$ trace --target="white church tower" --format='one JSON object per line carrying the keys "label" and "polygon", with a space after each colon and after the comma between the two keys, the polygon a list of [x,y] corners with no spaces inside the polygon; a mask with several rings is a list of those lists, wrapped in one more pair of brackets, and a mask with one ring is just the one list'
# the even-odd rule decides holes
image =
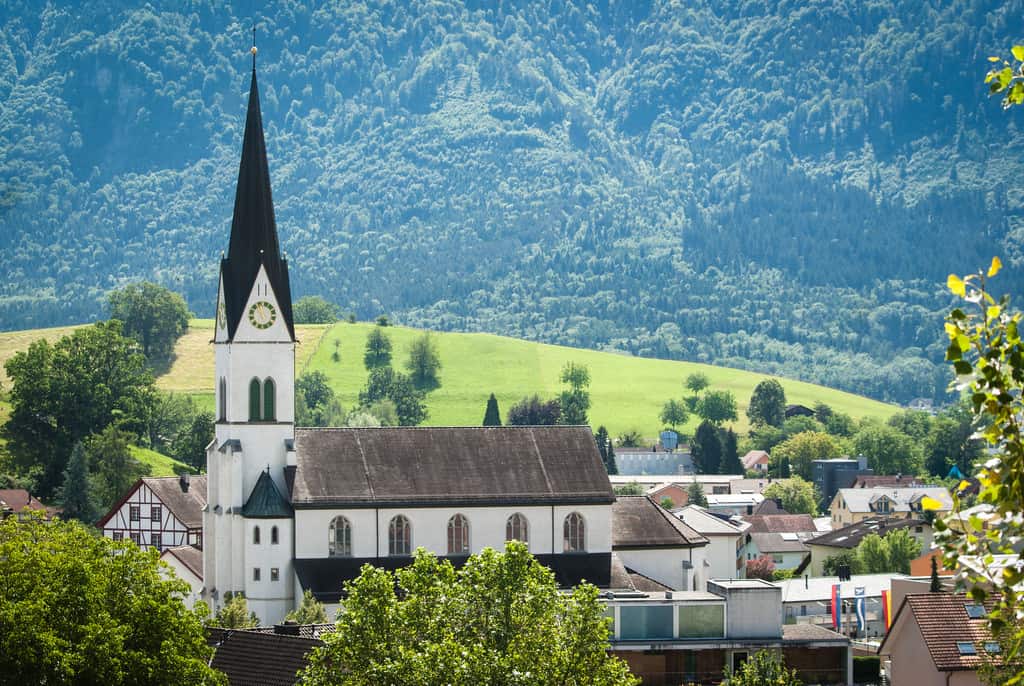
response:
{"label": "white church tower", "polygon": [[286,472],[294,468],[294,364],[295,340],[287,260],[283,259],[279,249],[257,85],[254,46],[252,76],[228,252],[221,260],[214,340],[215,354],[216,422],[215,439],[207,449],[208,502],[204,517],[204,598],[214,611],[224,603],[227,594],[243,593],[263,624],[280,622],[294,606],[292,553],[294,537],[294,518],[287,494]]}

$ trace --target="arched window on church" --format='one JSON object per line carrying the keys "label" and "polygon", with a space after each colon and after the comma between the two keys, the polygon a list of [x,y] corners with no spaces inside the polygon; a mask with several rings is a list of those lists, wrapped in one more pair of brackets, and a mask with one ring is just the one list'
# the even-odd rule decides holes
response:
{"label": "arched window on church", "polygon": [[578,512],[573,512],[566,517],[564,521],[563,532],[564,536],[563,545],[563,552],[583,552],[586,550],[585,543],[585,523],[583,517]]}
{"label": "arched window on church", "polygon": [[219,409],[218,413],[219,421],[226,421],[227,392],[226,379],[221,376],[219,383],[219,401],[218,405]]}
{"label": "arched window on church", "polygon": [[277,526],[273,526],[271,530],[271,544],[275,545],[279,543],[279,532]]}
{"label": "arched window on church", "polygon": [[404,515],[397,515],[391,519],[389,526],[389,555],[394,556],[407,556],[411,554],[411,526],[409,521]]}
{"label": "arched window on church", "polygon": [[260,421],[261,417],[260,411],[261,407],[261,385],[259,379],[253,378],[250,383],[249,388],[249,422]]}
{"label": "arched window on church", "polygon": [[254,545],[260,545],[260,529],[258,525],[253,528],[253,539],[252,541]]}
{"label": "arched window on church", "polygon": [[468,555],[470,550],[469,541],[469,523],[466,517],[461,514],[456,514],[448,520],[447,529],[447,549],[449,555]]}
{"label": "arched window on church", "polygon": [[517,540],[526,543],[529,541],[528,530],[528,521],[524,515],[520,513],[515,513],[508,518],[506,525],[506,540]]}
{"label": "arched window on church", "polygon": [[342,516],[337,516],[331,522],[329,528],[329,556],[348,557],[352,556],[351,537],[351,528],[349,520]]}
{"label": "arched window on church", "polygon": [[273,421],[276,419],[275,410],[275,386],[274,382],[271,378],[267,378],[264,382],[263,387],[263,414],[262,419],[265,421]]}

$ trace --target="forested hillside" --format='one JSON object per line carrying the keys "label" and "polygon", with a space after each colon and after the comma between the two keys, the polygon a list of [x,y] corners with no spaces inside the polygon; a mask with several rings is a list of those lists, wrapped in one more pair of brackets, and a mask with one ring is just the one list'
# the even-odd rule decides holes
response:
{"label": "forested hillside", "polygon": [[[941,320],[950,303],[941,286],[947,273],[972,271],[999,254],[1007,266],[996,290],[1024,292],[1021,112],[1003,112],[981,84],[989,54],[1004,54],[1021,36],[1024,0],[857,0],[630,2],[462,2],[446,0],[305,3],[277,2],[257,16],[261,91],[279,229],[290,260],[294,295],[321,294],[366,319],[385,311],[403,323],[442,329],[488,331],[549,342],[724,364],[797,377],[889,400],[936,395],[945,385]],[[145,4],[108,0],[75,5],[7,0],[0,23],[0,329],[29,328],[103,317],[103,295],[127,281],[148,277],[183,293],[196,313],[209,316],[214,304],[217,257],[227,242],[248,80],[251,6],[202,0]]]}

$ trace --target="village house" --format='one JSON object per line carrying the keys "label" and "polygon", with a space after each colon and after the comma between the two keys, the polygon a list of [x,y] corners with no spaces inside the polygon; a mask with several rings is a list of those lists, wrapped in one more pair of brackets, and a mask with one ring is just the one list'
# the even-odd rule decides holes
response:
{"label": "village house", "polygon": [[105,536],[116,541],[130,539],[142,548],[153,548],[160,551],[180,546],[203,547],[202,510],[206,504],[207,476],[186,476],[176,477],[145,477],[137,481],[121,499],[95,524]]}
{"label": "village house", "polygon": [[824,565],[828,558],[841,553],[854,550],[867,535],[876,534],[884,538],[887,534],[897,530],[906,530],[919,544],[922,551],[930,550],[933,542],[933,527],[927,522],[920,519],[873,517],[831,531],[808,539],[805,542],[810,552],[810,563],[807,569],[812,576],[821,576],[825,574]]}
{"label": "village house", "polygon": [[[829,511],[834,529],[856,523],[869,518],[893,518],[920,517],[930,509],[939,517],[951,511],[953,507],[952,497],[945,487],[927,487],[897,488],[880,487],[876,488],[840,488],[830,503]],[[925,508],[926,497],[935,501],[932,508]]]}

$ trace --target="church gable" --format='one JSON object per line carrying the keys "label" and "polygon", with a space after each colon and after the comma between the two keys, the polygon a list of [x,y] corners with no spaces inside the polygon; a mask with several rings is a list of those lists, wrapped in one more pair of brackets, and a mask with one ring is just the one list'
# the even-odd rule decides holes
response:
{"label": "church gable", "polygon": [[293,339],[284,316],[283,301],[277,297],[265,268],[261,266],[257,273],[251,289],[241,310],[241,318],[237,324],[232,339],[234,341],[272,341],[289,342]]}
{"label": "church gable", "polygon": [[297,508],[517,504],[611,504],[615,498],[592,434],[587,427],[554,426],[550,427],[404,427],[376,428],[296,429],[295,443],[297,464],[292,490],[292,505]]}

